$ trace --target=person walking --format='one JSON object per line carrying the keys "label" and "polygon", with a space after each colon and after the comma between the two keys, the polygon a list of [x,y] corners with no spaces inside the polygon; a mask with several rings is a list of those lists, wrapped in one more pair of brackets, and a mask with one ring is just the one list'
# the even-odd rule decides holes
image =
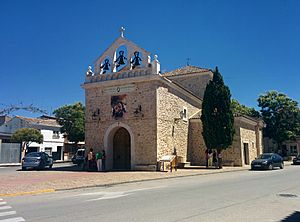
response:
{"label": "person walking", "polygon": [[105,165],[106,155],[105,150],[102,150],[102,171],[105,171]]}
{"label": "person walking", "polygon": [[100,151],[96,153],[97,168],[98,172],[101,171],[102,171],[102,158],[103,156],[102,151],[101,153]]}

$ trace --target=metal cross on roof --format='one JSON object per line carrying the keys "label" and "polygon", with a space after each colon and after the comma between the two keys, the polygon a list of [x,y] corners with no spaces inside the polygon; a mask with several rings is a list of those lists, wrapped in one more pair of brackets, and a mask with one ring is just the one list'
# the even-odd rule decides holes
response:
{"label": "metal cross on roof", "polygon": [[125,28],[123,27],[120,28],[121,37],[124,38],[124,34]]}
{"label": "metal cross on roof", "polygon": [[187,66],[191,66],[190,65],[191,58],[187,58]]}

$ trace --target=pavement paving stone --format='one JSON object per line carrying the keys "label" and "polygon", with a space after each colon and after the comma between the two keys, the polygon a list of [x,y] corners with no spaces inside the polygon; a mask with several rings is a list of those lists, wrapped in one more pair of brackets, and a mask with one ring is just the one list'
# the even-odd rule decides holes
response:
{"label": "pavement paving stone", "polygon": [[158,179],[179,177],[203,174],[207,174],[224,172],[236,170],[244,170],[249,168],[242,168],[238,167],[228,168],[227,167],[220,170],[218,169],[200,169],[202,168],[181,169],[171,172],[153,172],[135,171],[117,172],[81,172],[59,171],[17,171],[13,174],[7,174],[1,175],[0,184],[0,195],[28,192],[49,189],[62,190],[98,186],[105,186],[122,183],[138,181]]}

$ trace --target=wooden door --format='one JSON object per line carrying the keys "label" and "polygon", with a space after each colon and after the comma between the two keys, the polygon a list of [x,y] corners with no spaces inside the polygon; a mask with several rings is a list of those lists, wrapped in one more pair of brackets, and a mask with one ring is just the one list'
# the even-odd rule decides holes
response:
{"label": "wooden door", "polygon": [[127,170],[131,168],[131,152],[130,135],[128,131],[124,128],[119,128],[121,129],[118,129],[114,136],[113,141],[113,165],[114,169],[125,170]]}

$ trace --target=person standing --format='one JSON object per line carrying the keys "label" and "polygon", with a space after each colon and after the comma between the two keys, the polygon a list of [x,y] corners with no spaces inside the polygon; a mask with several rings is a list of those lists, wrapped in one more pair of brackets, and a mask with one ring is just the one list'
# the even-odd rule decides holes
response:
{"label": "person standing", "polygon": [[222,161],[222,157],[221,150],[219,150],[218,153],[218,163],[219,169],[222,169],[223,168]]}
{"label": "person standing", "polygon": [[218,164],[217,153],[215,149],[213,152],[213,165],[216,167],[214,168],[218,168]]}
{"label": "person standing", "polygon": [[208,154],[208,166],[211,167],[212,165],[213,158],[213,154],[211,149],[209,149]]}
{"label": "person standing", "polygon": [[96,153],[97,168],[98,171],[102,171],[102,159],[103,155],[102,157],[102,151],[101,153],[100,151]]}
{"label": "person standing", "polygon": [[102,150],[102,171],[105,171],[105,165],[106,155],[105,150]]}
{"label": "person standing", "polygon": [[93,152],[93,148],[90,148],[90,150],[87,157],[88,161],[88,171],[91,171],[93,168],[93,154],[94,156]]}
{"label": "person standing", "polygon": [[206,149],[205,152],[206,164],[206,168],[208,168],[208,149]]}

